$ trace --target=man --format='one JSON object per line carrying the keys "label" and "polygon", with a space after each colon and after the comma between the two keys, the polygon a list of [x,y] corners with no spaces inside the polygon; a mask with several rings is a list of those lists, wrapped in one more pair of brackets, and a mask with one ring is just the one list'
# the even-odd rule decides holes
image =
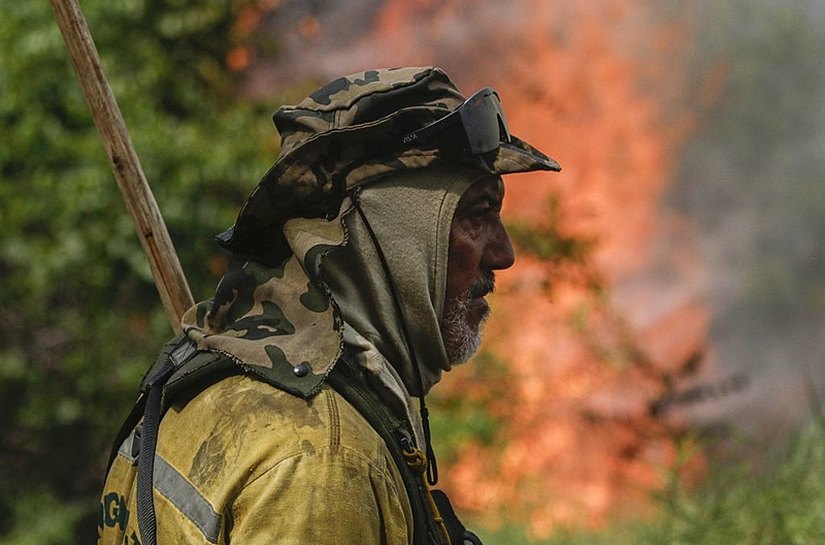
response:
{"label": "man", "polygon": [[481,325],[489,311],[484,296],[493,290],[494,271],[513,265],[513,249],[500,217],[504,189],[500,174],[536,170],[560,170],[556,162],[509,134],[496,93],[486,88],[466,101],[445,74],[435,67],[370,71],[341,78],[319,89],[298,106],[282,108],[273,116],[282,138],[281,156],[243,206],[235,225],[217,238],[235,257],[213,298],[190,309],[182,319],[183,333],[168,344],[142,383],[143,396],[117,439],[101,503],[100,543],[340,543],[345,544],[460,543],[477,539],[456,520],[444,494],[430,487],[438,481],[423,397],[451,366],[470,358],[479,345]]}

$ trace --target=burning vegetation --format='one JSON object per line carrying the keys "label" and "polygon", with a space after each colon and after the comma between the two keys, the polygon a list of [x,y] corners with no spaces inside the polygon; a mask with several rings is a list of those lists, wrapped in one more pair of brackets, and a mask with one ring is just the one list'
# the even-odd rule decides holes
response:
{"label": "burning vegetation", "polygon": [[[487,84],[499,90],[512,131],[556,157],[565,168],[560,175],[528,174],[510,178],[504,214],[517,247],[518,259],[514,269],[501,273],[483,354],[474,362],[453,372],[435,392],[443,413],[451,419],[440,436],[448,469],[441,474],[458,507],[490,523],[526,523],[538,537],[565,525],[599,525],[619,516],[643,511],[677,461],[677,438],[687,429],[677,411],[685,386],[713,369],[712,356],[705,347],[710,314],[699,290],[703,273],[697,256],[692,224],[680,217],[663,212],[660,201],[670,182],[679,149],[693,122],[684,97],[695,91],[686,74],[692,51],[692,31],[675,16],[635,0],[607,0],[600,3],[519,1],[352,1],[334,4],[279,2],[253,19],[280,43],[279,55],[258,55],[247,69],[246,93],[262,96],[292,84],[378,66],[439,64],[469,93]],[[700,475],[703,461],[699,457],[679,471]],[[678,249],[662,246],[677,239]]]}

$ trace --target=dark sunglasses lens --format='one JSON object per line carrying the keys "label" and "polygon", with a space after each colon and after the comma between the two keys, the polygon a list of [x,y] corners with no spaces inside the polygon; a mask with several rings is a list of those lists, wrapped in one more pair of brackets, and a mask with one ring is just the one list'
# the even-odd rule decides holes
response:
{"label": "dark sunglasses lens", "polygon": [[509,135],[503,113],[497,96],[492,89],[486,88],[472,96],[459,110],[463,126],[470,146],[470,150],[473,155],[487,153],[498,148],[503,136],[505,141],[509,141]]}
{"label": "dark sunglasses lens", "polygon": [[481,90],[465,101],[458,109],[429,125],[405,136],[401,141],[402,145],[414,142],[430,142],[440,139],[445,149],[452,149],[473,155],[485,154],[497,150],[501,142],[510,142],[510,136],[498,96],[494,90],[488,87]]}

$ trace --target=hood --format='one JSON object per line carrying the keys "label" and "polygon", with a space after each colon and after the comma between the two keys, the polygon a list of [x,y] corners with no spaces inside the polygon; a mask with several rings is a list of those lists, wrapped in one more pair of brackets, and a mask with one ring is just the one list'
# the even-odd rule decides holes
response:
{"label": "hood", "polygon": [[442,339],[440,326],[445,296],[450,229],[453,215],[463,193],[473,182],[491,174],[459,167],[440,167],[397,174],[365,187],[357,195],[357,209],[344,218],[348,241],[347,245],[325,257],[320,276],[329,288],[346,324],[372,343],[397,371],[408,391],[415,396],[425,395],[450,367]]}
{"label": "hood", "polygon": [[214,298],[195,305],[182,317],[183,330],[202,348],[230,356],[245,370],[282,389],[308,399],[316,394],[344,348],[344,329],[348,326],[373,345],[397,372],[410,394],[418,396],[426,393],[450,367],[440,332],[446,281],[450,225],[460,196],[475,180],[491,174],[452,165],[395,173],[358,189],[344,198],[337,217],[330,221],[319,218],[294,218],[286,222],[282,232],[293,253],[278,266],[272,267],[253,261],[236,261],[218,284]]}

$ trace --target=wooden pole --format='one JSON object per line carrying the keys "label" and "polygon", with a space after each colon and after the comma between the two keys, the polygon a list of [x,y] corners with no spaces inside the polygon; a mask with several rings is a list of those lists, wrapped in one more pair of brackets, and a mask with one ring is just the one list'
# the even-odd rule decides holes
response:
{"label": "wooden pole", "polygon": [[59,26],[94,120],[103,140],[117,182],[148,260],[159,294],[175,331],[180,332],[180,318],[187,309],[193,305],[193,299],[173,245],[132,143],[120,110],[102,69],[99,56],[82,12],[76,0],[50,0]]}

